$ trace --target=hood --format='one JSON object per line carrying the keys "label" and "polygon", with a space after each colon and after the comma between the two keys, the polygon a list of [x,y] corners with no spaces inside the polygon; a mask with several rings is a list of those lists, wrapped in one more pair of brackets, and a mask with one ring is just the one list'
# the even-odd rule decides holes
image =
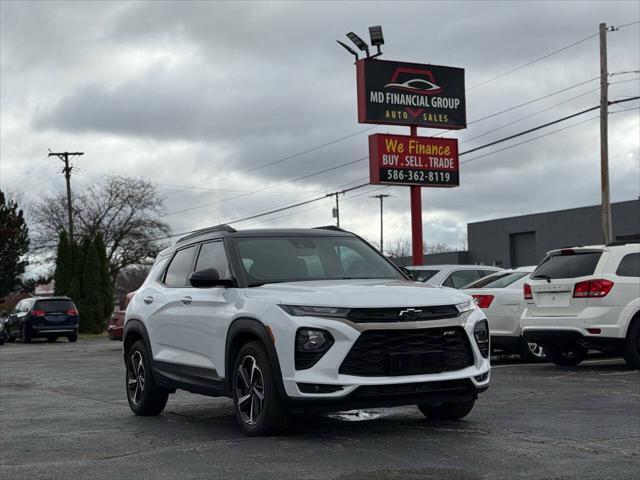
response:
{"label": "hood", "polygon": [[250,298],[270,300],[283,304],[355,308],[378,307],[413,307],[437,305],[448,305],[461,303],[470,299],[468,295],[455,289],[433,286],[428,284],[397,280],[368,280],[335,280],[276,283],[246,289],[246,296]]}

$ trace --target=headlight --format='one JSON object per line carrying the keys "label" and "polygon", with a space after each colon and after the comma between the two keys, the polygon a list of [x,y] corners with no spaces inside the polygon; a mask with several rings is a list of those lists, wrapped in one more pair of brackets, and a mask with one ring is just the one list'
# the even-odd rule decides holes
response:
{"label": "headlight", "polygon": [[281,308],[290,315],[295,316],[312,316],[317,317],[340,318],[346,318],[349,312],[348,308],[330,307],[304,306],[291,305],[280,305]]}
{"label": "headlight", "polygon": [[473,310],[477,308],[477,306],[474,300],[472,299],[469,300],[455,305],[457,309],[460,313],[462,313]]}
{"label": "headlight", "polygon": [[474,335],[476,342],[483,357],[487,358],[489,356],[490,342],[490,336],[488,322],[485,320],[480,320],[475,326],[474,331]]}
{"label": "headlight", "polygon": [[308,369],[317,363],[330,348],[333,344],[334,340],[331,334],[324,330],[309,328],[302,328],[297,331],[296,338],[295,365],[296,370]]}

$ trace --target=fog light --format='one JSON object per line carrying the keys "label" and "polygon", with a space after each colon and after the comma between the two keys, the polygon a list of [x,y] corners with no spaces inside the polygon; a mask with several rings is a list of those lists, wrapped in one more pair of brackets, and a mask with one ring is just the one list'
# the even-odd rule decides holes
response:
{"label": "fog light", "polygon": [[486,320],[482,320],[475,325],[474,332],[474,336],[477,344],[481,353],[484,358],[488,358],[489,354],[489,349],[490,339],[488,322]]}
{"label": "fog light", "polygon": [[308,369],[317,363],[333,344],[334,340],[329,332],[322,330],[307,328],[302,328],[297,331],[296,338],[295,366],[297,370]]}
{"label": "fog light", "polygon": [[489,375],[489,372],[485,372],[485,373],[480,375],[474,376],[474,379],[478,382],[482,382],[486,381]]}

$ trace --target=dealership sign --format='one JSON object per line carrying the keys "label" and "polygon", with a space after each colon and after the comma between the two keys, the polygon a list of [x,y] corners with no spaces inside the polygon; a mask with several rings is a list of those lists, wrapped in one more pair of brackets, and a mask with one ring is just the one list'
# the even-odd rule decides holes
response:
{"label": "dealership sign", "polygon": [[458,147],[457,139],[421,137],[384,134],[374,134],[369,137],[370,183],[375,184],[404,185],[415,185],[435,187],[452,187],[459,186],[459,170]]}
{"label": "dealership sign", "polygon": [[357,62],[358,118],[359,123],[392,124],[433,128],[454,129],[466,128],[466,116],[464,70],[460,68],[371,59],[362,59]]}

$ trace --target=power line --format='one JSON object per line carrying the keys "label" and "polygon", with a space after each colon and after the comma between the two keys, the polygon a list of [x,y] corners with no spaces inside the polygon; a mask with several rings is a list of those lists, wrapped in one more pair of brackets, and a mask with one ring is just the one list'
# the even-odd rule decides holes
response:
{"label": "power line", "polygon": [[598,32],[594,34],[586,37],[559,49],[544,55],[508,71],[490,78],[473,86],[468,88],[467,91],[469,91],[484,85],[490,82],[525,68],[531,65],[548,58],[561,52],[571,48],[598,36]]}

